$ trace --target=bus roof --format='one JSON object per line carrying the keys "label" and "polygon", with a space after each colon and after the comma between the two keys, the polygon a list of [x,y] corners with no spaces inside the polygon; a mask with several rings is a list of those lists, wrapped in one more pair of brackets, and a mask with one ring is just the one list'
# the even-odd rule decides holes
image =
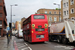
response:
{"label": "bus roof", "polygon": [[33,14],[28,17],[28,18],[23,21],[24,22],[30,17],[33,15],[47,15],[45,14]]}

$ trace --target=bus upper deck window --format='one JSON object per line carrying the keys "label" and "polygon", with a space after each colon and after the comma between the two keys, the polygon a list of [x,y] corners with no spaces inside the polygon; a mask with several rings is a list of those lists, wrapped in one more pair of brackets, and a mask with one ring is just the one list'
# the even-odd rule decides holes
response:
{"label": "bus upper deck window", "polygon": [[34,19],[45,19],[44,15],[34,15]]}

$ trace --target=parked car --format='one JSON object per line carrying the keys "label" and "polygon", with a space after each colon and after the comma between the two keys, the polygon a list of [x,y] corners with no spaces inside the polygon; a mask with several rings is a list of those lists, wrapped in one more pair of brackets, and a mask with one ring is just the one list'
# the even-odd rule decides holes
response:
{"label": "parked car", "polygon": [[23,37],[22,29],[20,29],[16,35],[18,38]]}
{"label": "parked car", "polygon": [[18,33],[17,34],[16,32],[15,37],[18,37]]}

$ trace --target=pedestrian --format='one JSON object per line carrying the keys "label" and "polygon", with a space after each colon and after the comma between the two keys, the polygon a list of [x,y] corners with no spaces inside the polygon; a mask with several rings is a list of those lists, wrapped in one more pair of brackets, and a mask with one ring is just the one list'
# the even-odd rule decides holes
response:
{"label": "pedestrian", "polygon": [[6,30],[7,42],[7,47],[9,43],[8,40],[9,42],[8,37],[8,30]]}
{"label": "pedestrian", "polygon": [[6,35],[8,40],[8,30],[6,30]]}

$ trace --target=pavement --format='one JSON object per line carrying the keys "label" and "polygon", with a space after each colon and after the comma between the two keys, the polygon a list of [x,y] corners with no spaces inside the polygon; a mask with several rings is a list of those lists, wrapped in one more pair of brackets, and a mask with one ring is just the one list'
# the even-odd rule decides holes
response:
{"label": "pavement", "polygon": [[14,47],[14,40],[13,37],[10,41],[9,45],[7,45],[7,37],[6,36],[4,37],[0,37],[0,50],[15,50]]}

